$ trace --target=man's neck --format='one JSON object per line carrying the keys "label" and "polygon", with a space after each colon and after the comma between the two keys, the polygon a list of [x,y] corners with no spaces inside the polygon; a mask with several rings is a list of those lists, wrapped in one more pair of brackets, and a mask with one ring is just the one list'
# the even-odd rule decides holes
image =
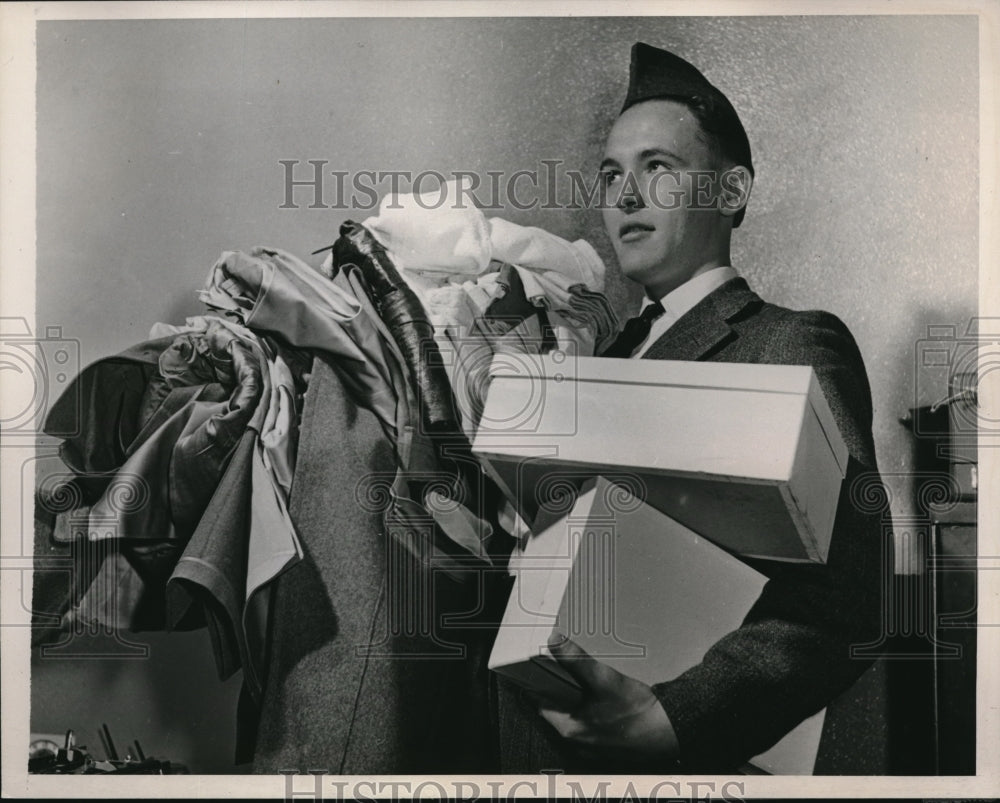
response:
{"label": "man's neck", "polygon": [[664,296],[654,300],[660,303],[661,313],[654,320],[646,339],[632,356],[640,356],[657,340],[678,321],[712,293],[739,274],[730,266],[720,266],[700,273]]}
{"label": "man's neck", "polygon": [[660,300],[695,277],[716,268],[731,265],[728,252],[724,255],[721,255],[717,258],[707,261],[692,271],[686,272],[680,277],[673,277],[645,285],[645,292],[648,298],[653,301]]}

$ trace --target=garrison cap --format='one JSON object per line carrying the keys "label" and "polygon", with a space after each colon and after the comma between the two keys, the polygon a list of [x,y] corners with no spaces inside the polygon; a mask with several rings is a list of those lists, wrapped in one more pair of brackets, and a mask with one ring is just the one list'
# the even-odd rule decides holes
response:
{"label": "garrison cap", "polygon": [[753,173],[750,145],[746,133],[737,113],[725,95],[707,80],[697,68],[676,54],[637,41],[632,47],[629,86],[622,113],[632,106],[645,101],[656,99],[676,100],[692,107],[705,132],[715,137],[722,152],[736,163],[745,166]]}

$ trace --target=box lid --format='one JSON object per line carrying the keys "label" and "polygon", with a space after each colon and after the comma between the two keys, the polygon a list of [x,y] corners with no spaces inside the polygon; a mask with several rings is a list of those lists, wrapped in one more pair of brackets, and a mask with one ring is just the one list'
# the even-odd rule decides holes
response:
{"label": "box lid", "polygon": [[621,385],[624,393],[630,385],[655,386],[667,385],[677,387],[748,391],[805,396],[818,419],[842,474],[846,473],[848,450],[812,366],[802,366],[742,363],[581,357],[557,350],[545,355],[519,355],[515,362],[507,354],[493,359],[489,373],[491,378],[502,377],[509,380],[590,383]]}

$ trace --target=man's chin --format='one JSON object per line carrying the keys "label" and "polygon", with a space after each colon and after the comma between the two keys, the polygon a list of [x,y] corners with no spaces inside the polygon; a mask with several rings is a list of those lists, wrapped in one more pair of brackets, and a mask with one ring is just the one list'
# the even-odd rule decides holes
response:
{"label": "man's chin", "polygon": [[623,275],[631,281],[644,286],[655,277],[655,271],[653,267],[647,264],[632,264],[620,262],[620,268]]}

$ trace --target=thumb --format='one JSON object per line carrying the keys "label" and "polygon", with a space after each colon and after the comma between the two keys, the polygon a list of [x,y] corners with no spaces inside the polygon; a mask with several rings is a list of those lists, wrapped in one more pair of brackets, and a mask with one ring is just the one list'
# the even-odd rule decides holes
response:
{"label": "thumb", "polygon": [[595,659],[581,647],[567,637],[560,634],[555,634],[549,639],[548,646],[549,650],[558,662],[584,690],[600,689],[606,686],[612,681],[616,671]]}

